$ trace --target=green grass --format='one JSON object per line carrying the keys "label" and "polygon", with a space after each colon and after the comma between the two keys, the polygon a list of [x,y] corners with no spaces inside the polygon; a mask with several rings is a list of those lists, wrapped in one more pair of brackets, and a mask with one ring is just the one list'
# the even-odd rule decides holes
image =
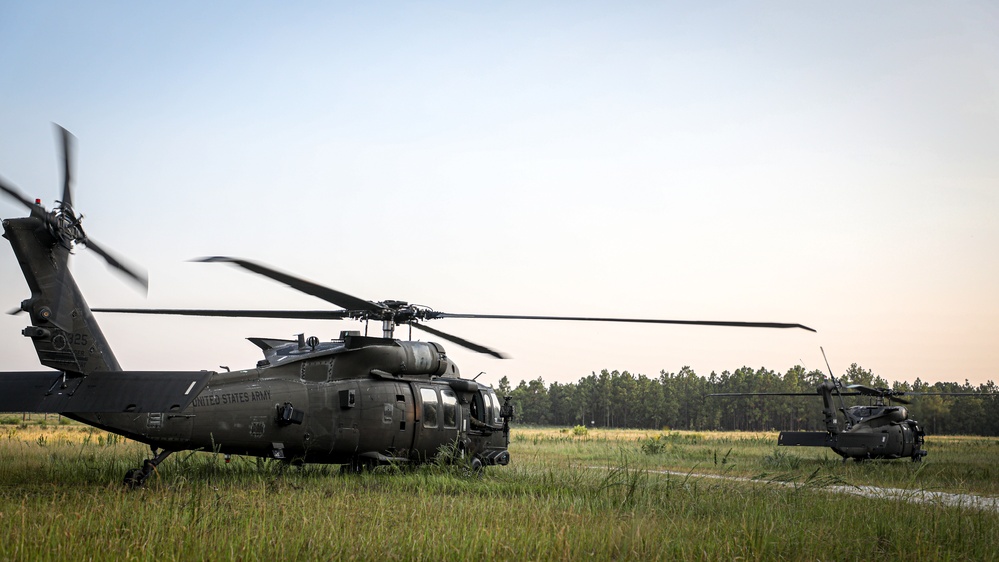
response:
{"label": "green grass", "polygon": [[[986,491],[993,488],[988,455],[995,456],[996,444],[988,439],[955,439],[923,462],[843,463],[776,447],[766,435],[589,431],[583,434],[555,429],[515,429],[511,450],[514,461],[510,467],[491,467],[479,476],[448,467],[430,466],[411,471],[388,467],[357,476],[340,476],[337,466],[310,465],[298,468],[236,456],[227,464],[220,455],[179,453],[166,460],[144,489],[129,492],[120,484],[124,471],[139,464],[148,451],[141,445],[83,427],[0,428],[0,560],[130,559],[149,560],[223,559],[262,560],[335,559],[398,560],[682,559],[821,560],[896,557],[908,560],[996,559],[994,543],[999,534],[999,514],[959,507],[917,506],[897,500],[871,500],[824,491],[830,483],[868,483],[896,487]],[[798,484],[790,487],[697,478],[694,472],[787,479]],[[644,451],[642,445],[650,439],[664,443],[662,450]],[[678,476],[653,473],[645,469],[671,469],[686,474]]]}

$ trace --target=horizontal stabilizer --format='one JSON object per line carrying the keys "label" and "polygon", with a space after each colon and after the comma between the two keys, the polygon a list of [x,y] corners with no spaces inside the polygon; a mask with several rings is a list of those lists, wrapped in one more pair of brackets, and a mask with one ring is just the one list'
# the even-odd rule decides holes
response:
{"label": "horizontal stabilizer", "polygon": [[214,373],[209,371],[95,371],[86,376],[65,376],[61,371],[37,371],[33,372],[0,372],[0,412],[78,413],[155,412],[172,412],[184,410],[197,397]]}
{"label": "horizontal stabilizer", "polygon": [[826,447],[836,447],[836,437],[826,432],[780,432],[778,439],[778,445],[785,446],[803,446]]}
{"label": "horizontal stabilizer", "polygon": [[826,432],[781,432],[778,439],[778,444],[784,446],[799,446],[832,447],[841,449],[858,448],[866,448],[875,452],[886,445],[887,433],[855,432],[843,432],[832,435]]}

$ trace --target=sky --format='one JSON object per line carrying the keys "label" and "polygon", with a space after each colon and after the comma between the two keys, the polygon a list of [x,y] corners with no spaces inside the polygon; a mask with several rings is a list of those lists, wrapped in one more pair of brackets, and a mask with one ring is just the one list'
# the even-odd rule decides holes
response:
{"label": "sky", "polygon": [[[62,185],[53,121],[77,135],[74,203],[92,239],[148,269],[151,287],[145,296],[83,248],[73,259],[72,269],[91,307],[130,307],[322,309],[333,305],[228,265],[190,262],[195,257],[222,255],[254,260],[367,300],[399,299],[454,313],[592,316],[802,323],[818,331],[501,320],[438,320],[430,326],[502,351],[511,358],[495,359],[443,343],[466,377],[570,383],[604,368],[654,376],[690,366],[699,376],[747,367],[825,369],[820,346],[837,374],[854,362],[889,381],[991,381],[999,363],[999,11],[993,2],[488,2],[170,2],[0,2],[0,176],[51,206]],[[101,315],[100,323],[124,369],[248,369],[262,356],[246,337],[293,338],[298,332],[329,339],[362,323]],[[27,316],[0,317],[1,370],[39,369],[31,342],[20,334]],[[0,306],[8,311],[30,295],[8,244],[0,250]],[[24,208],[3,198],[0,217],[24,216]]]}

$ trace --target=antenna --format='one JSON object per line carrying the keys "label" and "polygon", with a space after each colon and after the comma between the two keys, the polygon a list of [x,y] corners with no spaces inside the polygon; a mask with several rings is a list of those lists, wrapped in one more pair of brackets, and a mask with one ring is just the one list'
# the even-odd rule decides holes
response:
{"label": "antenna", "polygon": [[841,386],[841,382],[834,376],[823,348],[821,345],[819,350],[821,351],[832,381],[833,381],[837,396],[839,397],[841,404],[841,411],[843,412],[846,423],[846,429],[849,430],[852,426],[850,416],[847,415],[846,411],[845,402],[840,391]]}
{"label": "antenna", "polygon": [[834,376],[823,348],[824,347],[820,346],[820,350],[823,356],[823,358],[827,366],[827,370],[829,371],[830,377],[836,384],[837,388],[839,386],[838,381],[837,382]]}

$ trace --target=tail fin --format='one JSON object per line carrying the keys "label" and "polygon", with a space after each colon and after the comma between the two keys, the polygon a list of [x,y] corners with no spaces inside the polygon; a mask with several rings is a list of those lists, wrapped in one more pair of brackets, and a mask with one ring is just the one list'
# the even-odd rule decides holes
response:
{"label": "tail fin", "polygon": [[69,247],[54,235],[46,221],[33,211],[31,217],[3,220],[4,236],[10,241],[32,296],[22,303],[21,309],[30,314],[31,324],[21,332],[32,339],[41,364],[54,369],[76,373],[87,374],[97,371],[121,371],[120,367],[68,267]]}

